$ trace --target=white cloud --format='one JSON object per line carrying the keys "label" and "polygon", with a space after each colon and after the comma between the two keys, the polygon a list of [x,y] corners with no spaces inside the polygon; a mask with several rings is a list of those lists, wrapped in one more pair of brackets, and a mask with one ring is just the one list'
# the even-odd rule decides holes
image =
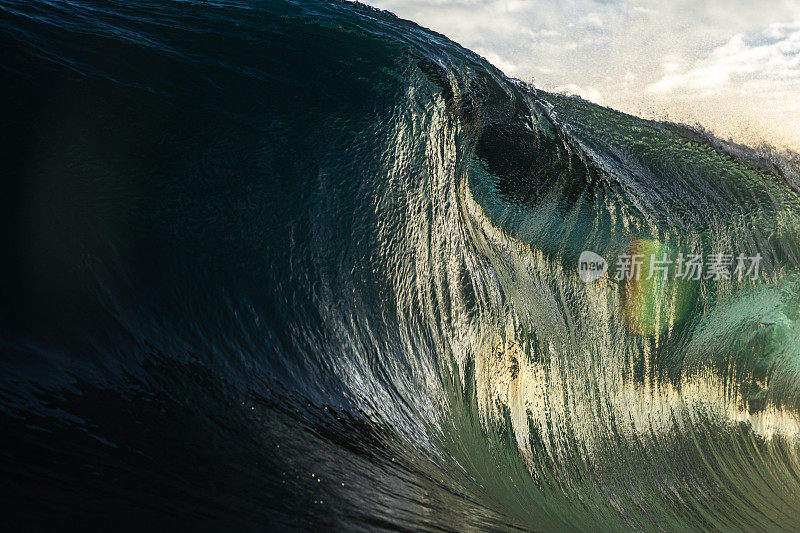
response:
{"label": "white cloud", "polygon": [[604,25],[602,17],[597,13],[590,13],[580,18],[579,20],[579,24],[583,24],[600,28]]}
{"label": "white cloud", "polygon": [[554,91],[566,94],[579,96],[584,99],[598,104],[602,104],[602,95],[598,90],[592,87],[583,88],[575,84],[568,84],[554,88]]}
{"label": "white cloud", "polygon": [[[775,26],[767,29],[748,42],[744,34],[736,34],[726,43],[711,51],[706,57],[698,59],[685,72],[670,74],[647,86],[648,91],[660,93],[682,89],[691,92],[700,90],[702,94],[713,94],[751,90],[762,82],[767,81],[766,90],[784,90],[788,87],[796,86],[800,97],[800,25],[790,31],[785,26],[778,33]],[[764,39],[768,37],[779,39],[765,44]],[[674,72],[678,67],[668,70]]]}
{"label": "white cloud", "polygon": [[658,11],[653,9],[646,8],[641,6],[636,6],[633,8],[635,12],[642,13],[649,15],[658,15]]}
{"label": "white cloud", "polygon": [[666,61],[662,63],[662,69],[667,73],[671,73],[677,71],[680,67],[680,63],[675,61]]}
{"label": "white cloud", "polygon": [[473,50],[483,57],[506,74],[506,75],[514,77],[518,75],[518,66],[510,61],[491,51],[480,48]]}

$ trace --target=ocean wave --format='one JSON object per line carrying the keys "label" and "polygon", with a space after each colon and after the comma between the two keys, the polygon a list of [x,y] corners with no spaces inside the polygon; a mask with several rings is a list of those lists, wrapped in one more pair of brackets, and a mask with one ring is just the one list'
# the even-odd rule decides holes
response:
{"label": "ocean wave", "polygon": [[[7,116],[0,146],[4,162],[2,291],[0,416],[6,429],[0,462],[6,487],[5,513],[16,528],[80,526],[239,528],[462,529],[705,530],[797,528],[800,423],[798,243],[800,228],[797,155],[723,142],[702,129],[644,120],[507,78],[479,56],[428,30],[384,12],[348,2],[11,2],[0,5],[0,75]],[[731,254],[760,259],[758,276],[602,278],[586,283],[579,276],[579,256],[591,250],[614,267],[615,257]]]}

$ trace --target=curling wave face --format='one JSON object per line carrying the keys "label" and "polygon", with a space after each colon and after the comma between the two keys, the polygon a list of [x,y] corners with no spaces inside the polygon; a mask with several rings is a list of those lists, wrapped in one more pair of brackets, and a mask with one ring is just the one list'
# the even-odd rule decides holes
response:
{"label": "curling wave face", "polygon": [[[0,415],[5,428],[0,457],[6,514],[16,526],[180,525],[206,528],[327,527],[406,529],[755,530],[800,528],[800,284],[798,160],[727,143],[692,128],[646,121],[508,79],[486,61],[431,31],[362,5],[337,2],[11,2],[0,5],[0,75],[6,115],[0,148],[3,163]],[[680,279],[661,277],[580,279],[577,260],[586,249],[603,257],[730,253],[762,258],[759,277]]]}

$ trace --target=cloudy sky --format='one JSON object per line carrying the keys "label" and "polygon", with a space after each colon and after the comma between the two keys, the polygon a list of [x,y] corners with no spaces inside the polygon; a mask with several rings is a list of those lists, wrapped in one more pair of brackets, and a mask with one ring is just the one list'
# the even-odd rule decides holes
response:
{"label": "cloudy sky", "polygon": [[724,138],[751,143],[763,142],[800,151],[800,0],[756,1],[720,0],[388,0],[366,0],[371,4],[435,30],[484,56],[507,74],[534,83],[537,87],[580,95],[589,100],[644,117],[701,124]]}

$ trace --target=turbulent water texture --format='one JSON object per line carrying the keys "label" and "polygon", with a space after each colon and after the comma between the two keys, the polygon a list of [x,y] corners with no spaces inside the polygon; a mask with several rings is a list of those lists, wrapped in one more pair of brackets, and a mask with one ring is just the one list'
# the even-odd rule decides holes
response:
{"label": "turbulent water texture", "polygon": [[[646,121],[510,80],[483,59],[427,29],[357,4],[339,2],[5,1],[0,6],[1,140],[0,401],[3,522],[18,529],[95,527],[265,530],[276,527],[417,530],[795,530],[800,528],[800,207],[797,160],[722,142],[696,129]],[[577,258],[585,249],[610,259],[623,252],[762,255],[759,279],[580,281]]]}

